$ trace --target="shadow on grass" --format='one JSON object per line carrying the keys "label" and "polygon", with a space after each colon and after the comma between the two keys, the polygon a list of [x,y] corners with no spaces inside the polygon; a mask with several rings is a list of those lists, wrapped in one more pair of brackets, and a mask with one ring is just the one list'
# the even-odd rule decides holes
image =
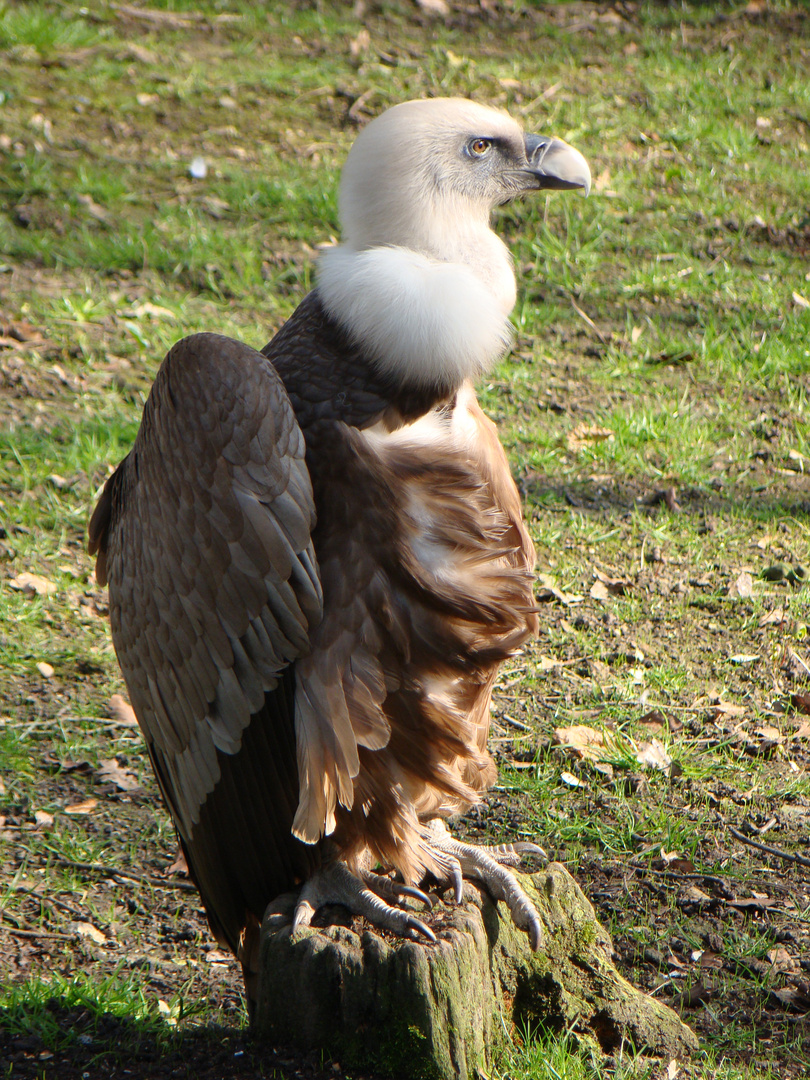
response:
{"label": "shadow on grass", "polygon": [[99,1080],[119,1077],[134,1080],[170,1080],[240,1080],[288,1077],[339,1080],[342,1074],[327,1061],[273,1048],[256,1041],[248,1030],[210,1025],[173,1029],[161,1019],[140,1019],[109,1012],[95,1004],[70,1005],[65,997],[53,996],[37,1003],[24,1002],[0,1008],[0,1076],[12,1080]]}
{"label": "shadow on grass", "polygon": [[598,516],[624,516],[633,510],[655,514],[661,510],[701,516],[746,517],[763,522],[792,517],[804,521],[810,519],[810,476],[796,473],[796,480],[745,490],[732,482],[719,488],[687,486],[675,488],[663,481],[657,484],[649,479],[631,479],[620,476],[597,480],[574,479],[567,481],[530,474],[518,481],[521,494],[529,505],[543,511],[560,512],[567,507]]}

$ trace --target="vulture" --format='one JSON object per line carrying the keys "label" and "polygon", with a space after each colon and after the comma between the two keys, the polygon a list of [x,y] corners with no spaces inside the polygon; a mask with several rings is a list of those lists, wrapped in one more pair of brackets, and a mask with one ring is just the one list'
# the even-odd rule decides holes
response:
{"label": "vulture", "polygon": [[157,779],[216,938],[241,958],[249,993],[261,917],[277,896],[298,888],[293,934],[325,903],[338,903],[399,936],[435,941],[429,916],[404,898],[431,901],[419,886],[434,881],[451,885],[460,901],[462,877],[474,877],[505,903],[536,949],[542,936],[539,917],[511,869],[532,844],[477,848],[453,839],[445,820],[479,801],[497,775],[487,747],[491,694],[499,666],[536,632],[532,546],[504,451],[472,388],[509,346],[516,285],[510,254],[490,226],[491,209],[534,190],[590,188],[589,167],[580,153],[558,138],[526,134],[509,115],[465,99],[432,99],[394,105],[363,128],[346,159],[338,195],[342,241],[319,254],[315,287],[262,352],[214,332],[191,335],[172,347],[157,373],[132,450],[107,481],[90,521],[89,544],[99,584],[108,584],[112,639]]}

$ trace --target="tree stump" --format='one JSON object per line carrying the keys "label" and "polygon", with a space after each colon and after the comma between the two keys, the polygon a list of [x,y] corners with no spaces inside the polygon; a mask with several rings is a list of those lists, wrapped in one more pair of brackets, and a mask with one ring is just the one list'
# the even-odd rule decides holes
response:
{"label": "tree stump", "polygon": [[512,1030],[541,1027],[547,1031],[568,1031],[610,1053],[624,1041],[653,1055],[685,1058],[698,1048],[696,1036],[668,1007],[632,987],[612,965],[612,943],[580,888],[561,864],[553,863],[543,872],[519,879],[536,904],[545,928],[545,943],[532,955],[526,935],[514,927],[508,911],[468,881],[461,906],[438,904],[427,919],[439,939],[437,945],[393,938],[338,908],[328,909],[327,918],[341,912],[349,924],[311,927],[292,941],[289,924],[296,896],[288,894],[269,908],[261,932],[259,984],[253,1023],[257,1033],[277,1043],[325,1052],[345,1067],[368,1068],[385,1075],[420,1080],[467,1080],[488,1069],[492,1054]]}

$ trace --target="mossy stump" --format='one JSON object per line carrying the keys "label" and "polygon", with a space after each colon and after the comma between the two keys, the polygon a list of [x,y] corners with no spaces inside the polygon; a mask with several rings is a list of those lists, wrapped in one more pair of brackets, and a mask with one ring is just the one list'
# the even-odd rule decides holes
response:
{"label": "mossy stump", "polygon": [[698,1046],[693,1033],[672,1010],[631,986],[613,966],[611,941],[578,885],[562,865],[553,863],[543,872],[520,879],[535,902],[545,927],[545,943],[532,955],[526,935],[516,929],[503,905],[496,905],[486,892],[467,882],[462,906],[438,904],[427,920],[440,938],[436,945],[383,936],[362,922],[309,928],[294,941],[290,937],[290,918],[295,899],[292,893],[274,904],[262,927],[258,994],[254,1015],[254,1030],[276,1043],[324,1052],[344,1065],[411,1080],[467,1080],[489,1067],[492,1053],[514,1027],[541,1027],[551,1031],[571,1031],[610,1053],[624,1041],[655,1056],[687,1058]]}

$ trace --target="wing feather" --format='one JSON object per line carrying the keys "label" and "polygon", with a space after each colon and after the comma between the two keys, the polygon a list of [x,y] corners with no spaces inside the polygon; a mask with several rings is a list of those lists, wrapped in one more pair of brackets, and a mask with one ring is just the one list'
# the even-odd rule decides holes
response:
{"label": "wing feather", "polygon": [[[204,334],[185,339],[171,350],[156,379],[133,450],[108,483],[91,524],[91,550],[99,551],[100,574],[109,576],[113,638],[134,707],[153,754],[169,805],[186,842],[191,838],[203,806],[221,777],[222,763],[217,754],[236,755],[248,725],[276,689],[283,670],[309,651],[310,634],[323,616],[320,577],[311,538],[315,513],[303,438],[283,386],[271,363],[253,349],[217,335]],[[297,802],[298,781],[295,774],[286,778],[286,802]]]}

